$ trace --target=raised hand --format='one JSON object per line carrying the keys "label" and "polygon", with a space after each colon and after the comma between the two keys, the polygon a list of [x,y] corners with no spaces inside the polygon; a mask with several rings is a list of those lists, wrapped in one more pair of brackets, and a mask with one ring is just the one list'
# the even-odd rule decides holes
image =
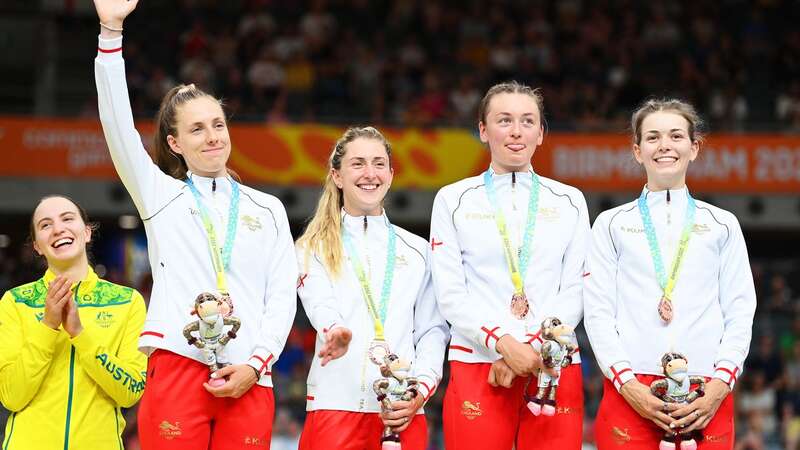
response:
{"label": "raised hand", "polygon": [[70,289],[71,283],[66,277],[59,275],[50,283],[48,289],[45,301],[45,310],[42,322],[50,328],[57,330],[62,323],[63,319],[63,313],[66,304],[70,301],[72,293]]}
{"label": "raised hand", "polygon": [[122,29],[123,21],[137,6],[139,0],[94,0],[95,8],[101,23],[111,28]]}

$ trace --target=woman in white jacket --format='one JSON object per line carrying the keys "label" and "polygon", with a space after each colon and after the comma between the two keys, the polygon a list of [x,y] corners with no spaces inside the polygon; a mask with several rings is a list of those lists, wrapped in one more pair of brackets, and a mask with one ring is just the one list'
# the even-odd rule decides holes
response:
{"label": "woman in white jacket", "polygon": [[[427,442],[427,429],[422,407],[433,394],[441,378],[444,350],[449,336],[445,321],[439,314],[431,285],[427,241],[391,223],[383,210],[383,202],[393,177],[390,143],[374,127],[350,128],[337,142],[330,157],[330,168],[316,212],[296,246],[301,272],[297,291],[311,323],[317,331],[316,352],[308,379],[307,416],[299,447],[304,450],[329,449],[366,450],[380,448],[384,426],[398,434],[404,450],[425,450]],[[413,364],[408,374],[416,378],[417,395],[408,401],[393,401],[390,410],[382,412],[372,383],[385,376],[380,370],[386,350]]]}
{"label": "woman in white jacket", "polygon": [[514,82],[498,84],[488,90],[479,106],[479,135],[491,153],[491,164],[484,173],[441,188],[434,202],[431,223],[432,273],[440,311],[453,328],[449,354],[451,374],[444,403],[445,442],[448,450],[558,448],[564,450],[577,450],[581,447],[583,396],[579,353],[572,354],[572,362],[561,370],[556,404],[547,404],[547,415],[534,415],[526,406],[525,396],[535,396],[542,362],[540,328],[546,317],[554,317],[574,328],[582,319],[582,282],[584,258],[589,237],[589,223],[585,199],[578,189],[536,174],[530,160],[544,140],[543,99],[539,90]]}
{"label": "woman in white jacket", "polygon": [[[746,247],[738,221],[731,213],[691,197],[686,183],[688,165],[697,157],[701,145],[700,121],[693,107],[681,100],[649,100],[632,115],[633,155],[646,170],[647,182],[638,199],[601,213],[593,225],[593,240],[587,259],[585,286],[585,326],[599,364],[607,378],[595,428],[598,448],[655,449],[666,432],[688,434],[701,429],[705,437],[697,443],[701,449],[732,449],[734,438],[732,389],[748,352],[756,300]],[[668,352],[678,352],[688,359],[688,373],[681,376],[699,375],[705,377],[705,395],[688,404],[667,403],[650,393],[649,384],[662,377],[661,357]],[[682,450],[694,448],[693,440],[680,438]],[[676,442],[664,442],[673,449]]]}
{"label": "woman in white jacket", "polygon": [[[149,157],[134,126],[125,77],[122,43],[123,20],[136,7],[137,1],[115,0],[94,1],[102,25],[95,68],[101,122],[115,168],[133,200],[144,223],[154,284],[146,322],[138,345],[150,355],[145,391],[139,411],[139,434],[143,449],[245,448],[270,442],[274,403],[270,370],[282,350],[296,311],[295,284],[298,272],[285,208],[276,198],[239,184],[225,167],[232,148],[226,118],[218,100],[192,85],[176,86],[165,95],[158,116],[154,142],[156,165]],[[184,338],[183,327],[198,318],[191,315],[196,298],[203,292],[219,297],[222,314],[231,313],[242,321],[238,333],[225,329],[231,339],[217,357],[230,364],[210,374],[203,352]]]}

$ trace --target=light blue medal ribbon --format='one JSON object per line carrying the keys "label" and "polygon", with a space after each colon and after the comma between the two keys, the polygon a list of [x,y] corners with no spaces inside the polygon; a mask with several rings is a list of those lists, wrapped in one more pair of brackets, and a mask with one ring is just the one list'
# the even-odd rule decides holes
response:
{"label": "light blue medal ribbon", "polygon": [[517,313],[517,318],[522,319],[527,313],[528,306],[524,291],[524,281],[530,258],[531,242],[534,234],[536,223],[540,185],[539,176],[531,170],[532,178],[532,184],[529,196],[528,208],[525,231],[521,251],[518,258],[512,247],[505,217],[503,213],[497,198],[492,176],[493,172],[491,168],[484,173],[484,180],[485,188],[490,204],[495,206],[495,221],[503,242],[504,253],[515,291],[512,300],[512,313],[515,308],[514,301],[524,301],[524,312]]}
{"label": "light blue medal ribbon", "polygon": [[387,221],[388,235],[388,242],[387,255],[383,283],[381,293],[380,305],[376,305],[370,284],[365,272],[364,268],[352,242],[352,238],[343,223],[342,226],[342,236],[344,247],[350,258],[351,264],[355,272],[361,286],[363,297],[373,321],[375,332],[375,339],[378,341],[385,341],[384,328],[391,291],[396,259],[396,234],[393,225]]}
{"label": "light blue medal ribbon", "polygon": [[649,247],[658,283],[663,292],[663,296],[659,303],[659,315],[668,324],[672,318],[672,300],[671,296],[677,281],[680,269],[687,250],[695,220],[696,202],[691,196],[687,194],[688,199],[685,220],[677,251],[671,266],[669,278],[667,278],[662,257],[658,243],[655,229],[646,199],[646,191],[643,191],[638,200],[638,206]]}
{"label": "light blue medal ribbon", "polygon": [[237,230],[239,205],[239,185],[235,181],[230,180],[232,187],[232,193],[228,217],[226,237],[223,248],[219,248],[217,236],[208,210],[203,202],[199,192],[191,179],[187,178],[186,182],[195,199],[206,233],[212,258],[212,264],[216,274],[217,288],[221,294],[228,294],[225,272],[230,266],[231,253]]}

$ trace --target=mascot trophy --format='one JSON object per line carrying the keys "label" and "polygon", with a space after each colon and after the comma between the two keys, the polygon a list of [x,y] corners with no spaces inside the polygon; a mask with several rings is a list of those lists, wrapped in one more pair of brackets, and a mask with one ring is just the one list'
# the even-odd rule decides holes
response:
{"label": "mascot trophy", "polygon": [[[674,352],[668,352],[661,359],[662,368],[666,378],[657,380],[651,383],[650,388],[653,395],[666,402],[673,403],[690,403],[704,394],[705,382],[704,378],[699,376],[688,376],[688,361],[684,355]],[[675,438],[680,438],[681,442],[680,446],[681,450],[697,450],[697,439],[702,440],[702,433],[698,429],[688,433],[666,433],[659,444],[659,450],[675,450]],[[691,385],[697,385],[697,389],[692,392]]]}
{"label": "mascot trophy", "polygon": [[[183,333],[189,344],[198,348],[203,352],[204,360],[212,373],[226,365],[220,358],[221,349],[234,337],[242,324],[239,319],[230,315],[232,311],[229,300],[207,292],[201,294],[196,298],[192,314],[196,314],[199,318],[184,327]],[[212,378],[208,383],[213,386],[219,386],[225,383],[225,380]],[[230,330],[224,333],[224,326],[231,326]],[[196,338],[193,333],[197,334]]]}
{"label": "mascot trophy", "polygon": [[[374,381],[373,388],[384,412],[391,411],[391,403],[398,400],[409,401],[418,395],[416,378],[408,376],[411,368],[411,364],[392,353],[386,353],[380,365],[380,370],[382,377]],[[400,450],[401,446],[399,434],[393,432],[390,426],[385,426],[381,440],[381,450]]]}
{"label": "mascot trophy", "polygon": [[577,348],[571,343],[574,330],[569,326],[560,322],[559,318],[549,317],[542,322],[541,329],[541,337],[543,341],[540,351],[543,362],[547,367],[555,369],[555,377],[540,371],[538,378],[538,389],[535,396],[528,396],[528,408],[536,416],[542,415],[553,416],[556,412],[556,393],[559,381],[561,368],[569,366],[572,361],[572,355]]}

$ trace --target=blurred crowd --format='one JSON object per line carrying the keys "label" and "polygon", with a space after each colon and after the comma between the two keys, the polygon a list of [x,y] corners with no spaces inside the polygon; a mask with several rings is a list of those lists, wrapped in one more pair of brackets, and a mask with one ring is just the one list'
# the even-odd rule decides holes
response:
{"label": "blurred crowd", "polygon": [[[763,260],[751,258],[758,300],[751,351],[746,361],[744,372],[735,389],[737,450],[800,450],[800,294],[800,260]],[[296,449],[305,414],[306,394],[306,378],[312,358],[316,333],[307,320],[302,307],[298,305],[298,313],[284,350],[273,369],[276,405],[272,450]],[[37,278],[44,270],[29,246],[16,249],[0,249],[0,292]],[[586,336],[581,327],[578,336],[584,359],[585,420],[584,449],[594,449],[593,422],[602,394],[603,377],[592,357]],[[447,377],[425,408],[430,430],[430,450],[443,449],[441,421],[442,402]],[[102,260],[96,260],[95,266],[99,274],[112,281],[134,286],[148,299],[151,280],[147,273],[136,280],[128,280],[120,269],[106,269]],[[135,408],[126,412],[127,425],[125,436],[127,450],[138,450]],[[0,413],[0,443],[2,438],[7,411]]]}
{"label": "blurred crowd", "polygon": [[477,104],[488,84],[513,78],[544,89],[547,119],[553,127],[581,130],[622,130],[634,106],[649,96],[677,95],[699,106],[715,130],[759,129],[800,130],[800,31],[795,25],[800,16],[800,2],[785,0],[711,0],[638,2],[633,0],[492,1],[352,0],[231,0],[184,0],[177,2],[143,2],[125,26],[125,60],[136,113],[150,118],[165,91],[179,82],[193,82],[224,98],[236,118],[260,121],[366,122],[411,125],[474,125]]}

